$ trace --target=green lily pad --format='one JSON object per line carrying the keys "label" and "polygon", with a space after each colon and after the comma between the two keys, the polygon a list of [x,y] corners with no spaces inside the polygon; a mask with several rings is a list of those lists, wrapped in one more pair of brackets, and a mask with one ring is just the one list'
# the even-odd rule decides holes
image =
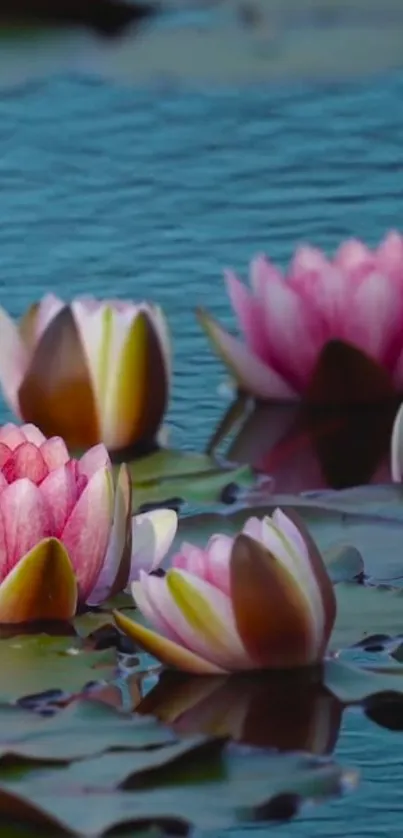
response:
{"label": "green lily pad", "polygon": [[53,716],[44,718],[20,707],[0,706],[0,756],[12,755],[29,760],[64,762],[100,754],[104,751],[115,748],[135,750],[171,744],[176,739],[170,730],[149,717],[131,716],[124,716],[108,705],[94,701],[74,701]]}
{"label": "green lily pad", "polygon": [[397,694],[403,703],[403,666],[396,665],[368,668],[356,667],[337,660],[325,661],[323,673],[323,682],[332,694],[345,704],[363,703],[369,698],[390,696],[390,694]]}
{"label": "green lily pad", "polygon": [[222,493],[229,484],[236,484],[240,488],[247,488],[253,485],[255,481],[252,469],[247,466],[220,466],[216,460],[204,454],[168,449],[163,449],[129,463],[134,489],[134,505],[136,509],[146,504],[159,504],[171,499],[176,499],[190,503],[201,504],[216,502],[221,499]]}
{"label": "green lily pad", "polygon": [[403,634],[403,591],[383,586],[365,586],[346,582],[336,586],[337,610],[337,617],[331,640],[331,647],[337,649],[345,648],[361,641],[370,636],[379,634],[393,637],[397,635]]}
{"label": "green lily pad", "polygon": [[[225,749],[214,747],[198,751],[193,761],[191,755],[149,771],[136,786],[133,766],[127,764],[124,771],[113,754],[96,764],[91,762],[91,791],[87,791],[88,779],[85,763],[76,763],[73,768],[49,770],[46,778],[33,772],[19,780],[0,779],[0,805],[3,816],[24,815],[24,820],[86,838],[96,838],[112,828],[125,824],[166,824],[172,829],[194,824],[197,828],[218,830],[257,817],[267,819],[275,815],[275,799],[285,794],[298,798],[318,799],[340,793],[347,779],[355,780],[355,772],[347,772],[332,762],[316,759],[311,756],[290,754],[276,754],[256,749],[247,754],[233,746]],[[78,785],[67,782],[72,770]]]}
{"label": "green lily pad", "polygon": [[24,696],[38,694],[51,689],[57,689],[69,692],[79,692],[88,682],[111,678],[117,663],[114,651],[108,650],[100,652],[83,650],[79,640],[69,637],[53,637],[43,634],[33,636],[18,636],[0,641],[0,670],[2,674],[0,689],[0,701],[14,701]]}

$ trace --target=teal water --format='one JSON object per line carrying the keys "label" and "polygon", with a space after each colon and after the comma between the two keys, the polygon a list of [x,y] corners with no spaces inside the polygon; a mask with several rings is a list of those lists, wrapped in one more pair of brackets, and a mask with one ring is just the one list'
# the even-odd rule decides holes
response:
{"label": "teal water", "polygon": [[[305,240],[331,250],[346,236],[356,235],[374,244],[388,228],[401,226],[403,189],[401,139],[403,135],[402,73],[347,87],[295,85],[291,88],[206,89],[193,92],[125,88],[105,82],[65,77],[30,84],[0,95],[0,302],[16,315],[47,289],[69,296],[82,292],[153,299],[165,306],[175,338],[175,378],[169,419],[173,445],[202,449],[226,405],[218,391],[224,372],[212,356],[191,311],[199,303],[205,304],[226,323],[232,324],[221,277],[222,268],[230,264],[244,273],[250,256],[263,249],[284,266],[297,242]],[[336,753],[341,762],[361,769],[361,788],[351,796],[304,812],[292,823],[282,827],[255,824],[244,831],[294,836],[400,836],[403,734],[384,731],[351,710],[345,716]]]}

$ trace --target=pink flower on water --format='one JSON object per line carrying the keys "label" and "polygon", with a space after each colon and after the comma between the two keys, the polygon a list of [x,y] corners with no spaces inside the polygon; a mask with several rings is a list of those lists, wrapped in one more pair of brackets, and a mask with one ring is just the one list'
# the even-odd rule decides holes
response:
{"label": "pink flower on water", "polygon": [[245,343],[230,335],[205,311],[199,312],[200,320],[217,352],[233,374],[240,388],[262,400],[297,400],[303,395],[310,383],[322,351],[331,341],[340,341],[359,350],[383,368],[397,391],[403,391],[403,238],[398,232],[390,232],[375,250],[371,250],[358,240],[349,240],[342,244],[333,259],[329,259],[318,249],[306,245],[297,249],[286,276],[262,255],[252,261],[250,271],[250,289],[246,288],[230,270],[226,274],[227,288]]}
{"label": "pink flower on water", "polygon": [[189,544],[182,544],[180,553],[173,558],[173,566],[163,579],[141,573],[140,580],[132,584],[132,592],[138,606],[155,631],[134,622],[122,614],[115,613],[116,624],[136,642],[164,663],[192,673],[218,673],[263,668],[304,666],[322,661],[335,618],[336,604],[332,585],[319,551],[303,525],[277,509],[271,517],[249,519],[235,540],[225,535],[213,535],[205,550]]}
{"label": "pink flower on water", "polygon": [[153,441],[161,424],[168,400],[170,383],[170,343],[166,321],[160,308],[149,304],[118,300],[100,300],[90,297],[80,297],[69,304],[49,293],[38,303],[32,306],[17,325],[0,307],[0,380],[5,398],[16,415],[25,421],[35,423],[46,436],[60,435],[70,448],[87,448],[102,441],[109,450],[121,449],[138,443]]}
{"label": "pink flower on water", "polygon": [[114,488],[111,464],[105,447],[100,444],[88,450],[80,460],[71,459],[64,442],[60,437],[46,439],[36,426],[28,424],[20,427],[10,424],[0,428],[0,623],[18,623],[42,619],[69,619],[74,615],[78,606],[88,603],[95,605],[121,590],[143,570],[151,571],[159,564],[169,547],[176,532],[177,522],[176,514],[170,510],[158,510],[131,518],[131,483],[127,467],[122,465]]}

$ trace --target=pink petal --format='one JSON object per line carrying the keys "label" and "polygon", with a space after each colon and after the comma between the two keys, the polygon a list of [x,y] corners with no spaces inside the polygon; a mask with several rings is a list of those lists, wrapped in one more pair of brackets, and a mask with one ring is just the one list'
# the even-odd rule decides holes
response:
{"label": "pink petal", "polygon": [[287,281],[272,280],[266,283],[264,301],[265,321],[266,329],[270,342],[270,353],[276,368],[280,370],[285,378],[293,383],[294,387],[302,390],[308,382],[324,340],[324,329],[323,324],[306,298],[295,291]]}
{"label": "pink petal", "polygon": [[230,557],[233,544],[233,539],[226,535],[213,535],[209,541],[207,547],[207,573],[206,580],[225,594],[230,596]]}
{"label": "pink petal", "polygon": [[40,450],[32,443],[28,442],[23,442],[13,451],[12,456],[2,467],[2,471],[5,478],[10,483],[21,478],[28,478],[38,486],[48,474],[48,470],[45,462]]}
{"label": "pink petal", "polygon": [[78,463],[78,470],[80,474],[84,475],[88,478],[90,478],[100,469],[106,468],[111,469],[111,461],[106,447],[101,443],[90,448],[81,458]]}
{"label": "pink petal", "polygon": [[8,423],[0,427],[0,442],[5,444],[12,451],[17,447],[26,441],[27,441],[22,429],[25,426],[18,426],[13,423]]}
{"label": "pink petal", "polygon": [[1,442],[0,443],[0,469],[3,469],[3,466],[12,458],[13,454],[12,450],[5,444]]}
{"label": "pink petal", "polygon": [[174,627],[172,627],[166,619],[163,612],[158,606],[160,599],[160,584],[162,580],[157,577],[150,576],[145,572],[140,569],[138,582],[133,582],[131,586],[131,590],[136,604],[144,616],[156,630],[160,632],[165,637],[177,643],[181,644],[181,640]]}
{"label": "pink petal", "polygon": [[[253,666],[237,632],[231,600],[228,596],[205,580],[180,570],[169,570],[166,576],[158,581],[164,583],[166,590],[163,613],[182,640],[183,645],[215,664],[228,670],[249,669]],[[187,613],[193,611],[193,619],[187,619]],[[179,589],[179,597],[175,602]]]}
{"label": "pink petal", "polygon": [[40,486],[40,490],[47,503],[52,515],[53,523],[53,534],[59,538],[78,498],[78,493],[75,479],[70,469],[66,466],[62,465],[49,473]]}
{"label": "pink petal", "polygon": [[49,471],[56,469],[66,464],[70,460],[70,456],[64,440],[60,437],[55,436],[45,441],[41,446],[40,450]]}
{"label": "pink petal", "polygon": [[97,605],[105,601],[109,596],[113,595],[115,586],[124,589],[129,579],[132,537],[131,536],[131,525],[132,491],[130,475],[127,467],[124,463],[120,468],[115,489],[113,516],[113,521],[105,560],[90,596],[87,601],[89,605]]}
{"label": "pink petal", "polygon": [[0,508],[3,524],[7,549],[7,571],[10,571],[19,559],[28,552],[41,540],[52,535],[52,524],[51,515],[46,500],[41,494],[41,490],[28,479],[24,478],[16,481],[6,488],[0,495]]}
{"label": "pink petal", "polygon": [[44,435],[37,426],[31,423],[26,423],[19,428],[26,442],[30,442],[39,447],[46,441],[46,437]]}
{"label": "pink petal", "polygon": [[61,539],[67,550],[76,573],[79,590],[80,601],[86,601],[94,586],[106,556],[112,524],[113,509],[112,504],[113,495],[110,475],[107,469],[99,469],[89,481],[74,508],[61,535]]}
{"label": "pink petal", "polygon": [[186,570],[190,573],[201,578],[206,578],[208,573],[207,562],[207,555],[205,551],[195,545],[183,541],[180,548],[180,552],[172,557],[171,562],[172,567]]}
{"label": "pink petal", "polygon": [[251,351],[264,361],[268,360],[268,342],[265,333],[265,324],[262,309],[260,304],[239,280],[234,273],[226,270],[225,275],[226,288],[233,308],[237,317],[241,329],[247,344]]}
{"label": "pink petal", "polygon": [[297,248],[295,252],[290,271],[293,283],[300,277],[304,280],[307,275],[311,277],[313,273],[320,276],[327,273],[330,265],[329,261],[321,250],[308,245],[304,245]]}
{"label": "pink petal", "polygon": [[297,553],[303,556],[309,561],[309,555],[307,545],[298,528],[290,518],[278,507],[274,512],[272,516],[273,521],[278,528],[293,545]]}
{"label": "pink petal", "polygon": [[20,417],[18,393],[26,371],[28,366],[29,358],[28,353],[17,328],[13,321],[5,311],[0,307],[0,336],[1,341],[0,358],[0,381],[5,398],[15,414]]}
{"label": "pink petal", "polygon": [[355,293],[346,312],[345,320],[348,325],[347,339],[380,363],[386,363],[391,351],[396,358],[396,352],[401,344],[401,327],[403,315],[403,294],[399,297],[396,292],[396,287],[393,282],[377,273],[371,273],[366,278],[357,288]]}
{"label": "pink petal", "polygon": [[378,246],[376,253],[377,270],[381,273],[388,275],[403,282],[403,237],[397,231],[391,231]]}
{"label": "pink petal", "polygon": [[351,239],[344,242],[338,249],[334,258],[334,263],[344,271],[348,273],[353,279],[361,278],[368,272],[372,270],[376,267],[376,263],[374,255],[360,240],[355,239]]}
{"label": "pink petal", "polygon": [[282,281],[283,279],[282,273],[270,262],[264,254],[258,254],[251,262],[249,272],[250,284],[253,292],[260,302],[264,299],[265,289],[267,282],[274,280]]}
{"label": "pink petal", "polygon": [[199,312],[199,318],[219,355],[234,375],[240,387],[245,391],[259,398],[277,400],[293,400],[298,398],[296,391],[271,367],[265,364],[237,339],[227,332],[205,312]]}
{"label": "pink petal", "polygon": [[139,514],[132,518],[132,555],[129,581],[137,579],[141,569],[149,573],[159,566],[171,546],[177,530],[178,522],[176,513],[170,509],[159,509]]}
{"label": "pink petal", "polygon": [[[172,570],[165,578],[149,577],[146,582],[149,614],[155,626],[153,615],[155,612],[165,625],[164,634],[175,639],[185,647],[211,662],[229,669],[238,668],[244,668],[243,664],[247,658],[236,631],[230,599],[207,582],[184,571]],[[222,623],[222,630],[219,643],[214,645],[200,626],[200,631],[193,628],[186,618],[183,612],[176,603],[169,589],[167,582],[167,577],[178,574],[206,599],[212,609]],[[135,582],[132,588],[134,596],[138,589]],[[144,578],[142,574],[141,581],[144,586]]]}

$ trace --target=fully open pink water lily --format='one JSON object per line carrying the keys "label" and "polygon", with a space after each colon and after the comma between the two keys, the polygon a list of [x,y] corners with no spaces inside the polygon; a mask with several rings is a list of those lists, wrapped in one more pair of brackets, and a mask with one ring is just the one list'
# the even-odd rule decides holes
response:
{"label": "fully open pink water lily", "polygon": [[[328,259],[321,250],[308,246],[299,247],[285,276],[263,255],[252,260],[250,271],[250,290],[243,285],[232,271],[226,271],[227,288],[245,343],[227,333],[205,310],[199,311],[199,318],[218,354],[229,368],[241,389],[262,400],[297,400],[305,394],[310,385],[322,352],[333,341],[340,342],[359,351],[375,368],[384,370],[386,380],[390,381],[390,390],[403,391],[403,236],[396,232],[390,232],[375,250],[371,250],[359,240],[348,240],[341,245],[333,259]],[[357,381],[353,381],[347,398],[357,399]],[[353,371],[348,363],[346,378],[351,377]],[[379,398],[379,391],[375,387],[375,398]],[[370,369],[367,363],[365,373]]]}
{"label": "fully open pink water lily", "polygon": [[38,426],[47,436],[60,435],[71,448],[87,448],[102,441],[109,450],[121,449],[141,442],[153,440],[160,426],[168,400],[170,379],[170,347],[167,327],[161,308],[144,303],[138,304],[127,301],[111,300],[101,301],[88,297],[77,298],[68,305],[50,293],[29,309],[17,326],[0,307],[0,380],[6,399],[17,416]]}
{"label": "fully open pink water lily", "polygon": [[111,465],[106,448],[101,443],[88,450],[80,460],[71,459],[64,442],[60,437],[46,439],[36,426],[29,424],[20,427],[11,424],[0,427],[0,623],[18,623],[48,619],[58,620],[69,619],[75,614],[77,607],[86,603],[96,605],[121,590],[141,572],[150,571],[157,567],[170,546],[177,527],[176,512],[162,509],[132,517],[131,508],[131,483],[127,466],[121,465],[114,489]]}
{"label": "fully open pink water lily", "polygon": [[221,673],[260,668],[287,668],[309,665],[321,661],[325,652],[336,614],[336,605],[333,587],[318,549],[302,523],[293,513],[287,516],[278,508],[271,517],[249,519],[240,534],[234,539],[224,535],[214,535],[204,550],[190,544],[182,544],[181,552],[173,558],[173,566],[162,579],[141,573],[139,581],[132,584],[132,592],[138,607],[157,632],[143,626],[116,611],[115,619],[118,626],[136,642],[164,663],[195,674]]}

